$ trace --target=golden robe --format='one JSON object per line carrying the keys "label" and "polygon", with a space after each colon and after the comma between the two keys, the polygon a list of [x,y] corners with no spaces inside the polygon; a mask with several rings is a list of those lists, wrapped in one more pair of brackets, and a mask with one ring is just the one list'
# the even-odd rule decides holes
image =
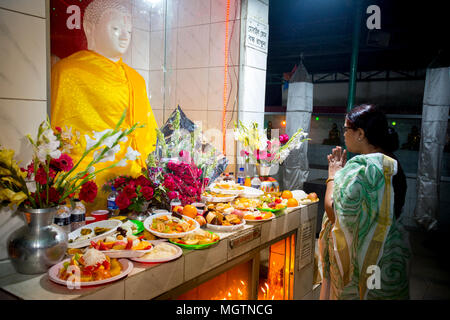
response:
{"label": "golden robe", "polygon": [[[154,150],[157,124],[148,99],[145,81],[137,72],[122,61],[114,62],[99,54],[92,51],[82,50],[58,62],[52,67],[51,90],[51,123],[53,127],[71,127],[73,134],[80,133],[80,144],[70,152],[75,164],[81,157],[86,147],[85,135],[93,136],[93,131],[101,132],[106,129],[113,129],[119,120],[125,108],[128,107],[128,113],[121,127],[124,129],[129,128],[136,122],[145,126],[134,131],[125,143],[120,143],[121,147],[115,158],[115,163],[124,157],[129,146],[138,151],[141,155],[136,161],[128,161],[127,167],[115,167],[97,174],[95,181],[99,189],[96,199],[93,204],[86,207],[88,212],[97,209],[106,209],[107,203],[107,195],[101,189],[106,181],[119,175],[127,175],[138,176],[142,168],[146,167],[145,161],[148,154]],[[86,157],[77,169],[85,169],[87,165],[92,159],[92,152],[89,157]],[[96,170],[109,166],[113,162],[104,162],[95,165]]]}

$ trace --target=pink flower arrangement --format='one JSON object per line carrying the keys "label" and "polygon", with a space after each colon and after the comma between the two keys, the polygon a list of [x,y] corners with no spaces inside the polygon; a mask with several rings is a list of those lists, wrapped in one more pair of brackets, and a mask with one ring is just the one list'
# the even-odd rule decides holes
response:
{"label": "pink flower arrangement", "polygon": [[[163,181],[162,185],[166,188],[168,198],[171,200],[177,198],[180,200],[183,206],[201,200],[201,195],[205,187],[209,183],[209,178],[202,179],[202,170],[196,166],[192,161],[191,163],[185,162],[177,162],[172,160],[168,162],[163,174]],[[188,154],[183,154],[185,157],[186,158]]]}

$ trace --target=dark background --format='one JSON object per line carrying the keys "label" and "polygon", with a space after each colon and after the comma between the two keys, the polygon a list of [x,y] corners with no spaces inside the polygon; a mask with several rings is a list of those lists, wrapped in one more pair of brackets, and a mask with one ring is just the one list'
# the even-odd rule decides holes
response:
{"label": "dark background", "polygon": [[[303,55],[303,63],[309,74],[337,73],[349,73],[351,61],[353,28],[356,15],[356,3],[360,1],[362,8],[357,71],[401,71],[407,73],[409,79],[425,79],[424,71],[428,66],[440,64],[449,65],[448,36],[450,13],[444,6],[444,1],[357,0],[271,0],[269,3],[269,37],[266,90],[266,111],[284,111],[281,105],[281,90],[283,73],[289,72],[300,63],[300,56]],[[381,30],[369,30],[366,25],[366,20],[371,14],[366,13],[367,6],[377,4],[381,12]]]}

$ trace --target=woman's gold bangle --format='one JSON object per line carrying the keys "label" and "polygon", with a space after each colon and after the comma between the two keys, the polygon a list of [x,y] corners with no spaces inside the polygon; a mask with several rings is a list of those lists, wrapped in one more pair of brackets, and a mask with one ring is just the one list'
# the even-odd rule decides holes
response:
{"label": "woman's gold bangle", "polygon": [[326,184],[328,184],[328,182],[333,181],[334,181],[334,178],[329,178],[326,180]]}

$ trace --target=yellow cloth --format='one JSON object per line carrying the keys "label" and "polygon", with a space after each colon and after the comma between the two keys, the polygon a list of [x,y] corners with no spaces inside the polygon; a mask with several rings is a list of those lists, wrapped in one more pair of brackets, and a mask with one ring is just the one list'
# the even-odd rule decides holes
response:
{"label": "yellow cloth", "polygon": [[[72,127],[72,133],[80,132],[80,144],[70,152],[75,164],[81,156],[85,149],[86,142],[84,138],[86,134],[93,138],[93,131],[100,132],[106,129],[113,129],[119,120],[125,108],[128,107],[127,116],[121,127],[124,129],[129,128],[135,123],[144,124],[144,128],[136,129],[126,142],[121,144],[121,150],[116,154],[115,163],[123,158],[129,146],[138,151],[142,155],[135,161],[128,161],[127,167],[116,167],[98,174],[95,181],[99,189],[97,197],[93,204],[87,206],[88,212],[97,209],[105,209],[107,205],[106,199],[107,195],[100,190],[106,181],[119,175],[127,175],[138,176],[145,165],[146,156],[154,150],[157,124],[148,99],[145,81],[135,70],[125,64],[121,59],[116,63],[103,56],[92,51],[82,50],[58,62],[52,67],[51,92],[51,123],[53,127]],[[87,165],[92,159],[92,153],[80,165],[77,169],[85,169]],[[109,166],[113,162],[106,162],[95,165],[96,170]]]}

